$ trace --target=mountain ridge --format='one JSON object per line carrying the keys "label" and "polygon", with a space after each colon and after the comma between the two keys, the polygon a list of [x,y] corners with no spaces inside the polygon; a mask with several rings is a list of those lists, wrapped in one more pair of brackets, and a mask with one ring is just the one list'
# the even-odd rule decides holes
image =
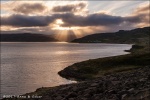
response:
{"label": "mountain ridge", "polygon": [[143,41],[142,44],[147,44],[147,42],[145,41],[149,40],[150,32],[150,27],[146,27],[142,28],[138,28],[131,30],[120,30],[117,32],[102,33],[98,33],[90,35],[85,36],[81,38],[75,39],[72,41],[70,42],[81,43],[119,43],[134,44],[138,44],[142,41]]}
{"label": "mountain ridge", "polygon": [[1,42],[54,42],[59,41],[53,37],[49,35],[39,34],[27,33],[23,33],[21,34],[18,33],[14,34],[0,34],[1,38],[0,39]]}

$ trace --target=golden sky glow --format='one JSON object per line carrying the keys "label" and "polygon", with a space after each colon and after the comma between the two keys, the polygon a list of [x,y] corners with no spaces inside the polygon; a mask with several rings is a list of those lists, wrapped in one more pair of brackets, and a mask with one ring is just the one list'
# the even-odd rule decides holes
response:
{"label": "golden sky glow", "polygon": [[134,0],[122,1],[88,1],[44,1],[46,0],[40,1],[20,1],[16,0],[16,1],[12,0],[14,1],[2,1],[1,4],[1,31],[4,33],[22,33],[26,32],[35,33],[49,34],[53,34],[58,38],[61,40],[66,40],[73,36],[77,38],[90,34],[104,32],[116,31],[126,29],[132,29],[134,28],[148,26],[149,24],[149,8],[148,10],[149,5],[149,1],[138,1]]}

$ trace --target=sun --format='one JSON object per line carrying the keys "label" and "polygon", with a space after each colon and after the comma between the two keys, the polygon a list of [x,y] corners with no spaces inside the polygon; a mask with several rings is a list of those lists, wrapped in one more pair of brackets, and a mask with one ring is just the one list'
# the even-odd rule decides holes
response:
{"label": "sun", "polygon": [[69,39],[73,37],[78,38],[82,36],[83,35],[81,30],[81,32],[80,33],[81,27],[76,26],[68,27],[63,27],[64,22],[63,21],[62,19],[56,19],[54,23],[53,23],[51,27],[53,27],[51,29],[55,31],[57,34],[55,34],[55,38],[61,41],[69,41]]}
{"label": "sun", "polygon": [[58,27],[58,30],[72,30],[71,27]]}
{"label": "sun", "polygon": [[69,30],[67,31],[72,30],[76,30],[80,28],[76,27],[62,27],[60,26],[56,28],[59,30]]}
{"label": "sun", "polygon": [[57,19],[56,22],[56,24],[60,25],[65,23],[60,19]]}
{"label": "sun", "polygon": [[62,27],[61,25],[65,23],[61,20],[63,19],[58,19],[54,22],[53,27],[52,29],[55,30],[69,30],[67,31],[72,30],[76,30],[80,28],[78,27]]}

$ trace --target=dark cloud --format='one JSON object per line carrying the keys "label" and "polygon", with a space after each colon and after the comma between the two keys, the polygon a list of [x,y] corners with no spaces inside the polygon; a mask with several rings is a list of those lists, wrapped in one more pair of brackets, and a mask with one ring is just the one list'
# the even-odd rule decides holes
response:
{"label": "dark cloud", "polygon": [[144,6],[143,6],[136,9],[130,16],[130,17],[127,18],[132,22],[134,22],[132,21],[136,22],[138,27],[142,27],[150,25],[149,23],[150,21],[150,14],[149,16],[150,12],[150,8],[149,10],[150,6],[149,4]]}
{"label": "dark cloud", "polygon": [[18,15],[14,15],[7,17],[2,17],[1,20],[1,25],[5,25],[16,26],[24,27],[39,26],[46,26],[48,25],[57,19],[58,19],[58,18],[63,20],[64,24],[61,26],[68,26],[66,27],[73,26],[94,26],[105,25],[103,26],[108,25],[119,24],[124,21],[122,17],[108,15],[102,14],[93,14],[86,16],[75,15],[71,13],[67,13],[65,14],[55,14],[51,16],[34,16]]}
{"label": "dark cloud", "polygon": [[15,7],[15,8],[12,9],[14,12],[26,14],[35,14],[35,13],[44,11],[46,8],[46,6],[41,3],[32,3],[34,4],[27,3],[23,3],[25,4],[20,4],[20,5]]}
{"label": "dark cloud", "polygon": [[82,3],[74,4],[70,4],[62,6],[56,6],[52,8],[52,11],[55,12],[76,12],[81,11],[88,5],[86,3],[80,2]]}
{"label": "dark cloud", "polygon": [[[50,16],[36,16],[18,15],[12,15],[8,17],[2,17],[1,20],[1,25],[6,25],[13,26],[24,27],[41,26],[48,26],[48,25],[53,23],[56,19],[63,19],[61,20],[65,23],[61,24],[62,27],[67,27],[78,26],[82,27],[89,26],[105,26],[109,27],[113,26],[117,26],[121,25],[121,26],[138,24],[143,23],[145,24],[149,23],[149,12],[146,6],[143,8],[137,10],[140,12],[135,11],[134,13],[129,16],[124,17],[120,16],[115,16],[102,13],[89,14],[89,15],[84,16],[80,15],[76,15],[72,13],[54,14]],[[141,12],[145,12],[146,9],[148,12],[144,13]]]}
{"label": "dark cloud", "polygon": [[143,15],[140,15],[136,16],[130,16],[124,17],[124,21],[130,23],[137,23],[141,21]]}
{"label": "dark cloud", "polygon": [[105,25],[103,26],[108,25],[119,24],[123,22],[123,18],[122,17],[109,15],[103,14],[99,13],[101,14],[96,13],[98,14],[91,14],[87,16],[83,16],[71,14],[67,14],[63,16],[62,17],[63,22],[64,22],[63,26],[100,26],[101,24],[101,26]]}
{"label": "dark cloud", "polygon": [[54,21],[52,16],[32,16],[20,15],[16,14],[18,15],[12,15],[8,17],[2,17],[1,20],[1,25],[11,26],[24,27],[41,26],[45,26],[50,25],[48,24]]}
{"label": "dark cloud", "polygon": [[138,8],[130,15],[125,17],[119,16],[115,16],[102,13],[91,14],[86,16],[83,16],[71,14],[67,14],[62,17],[62,19],[64,22],[65,23],[61,26],[71,27],[72,26],[105,26],[110,27],[115,25],[117,26],[121,25],[120,26],[124,25],[124,27],[126,27],[125,25],[132,25],[132,26],[141,24],[146,26],[149,25],[150,19],[149,12],[150,14],[149,5],[145,5],[145,6]]}

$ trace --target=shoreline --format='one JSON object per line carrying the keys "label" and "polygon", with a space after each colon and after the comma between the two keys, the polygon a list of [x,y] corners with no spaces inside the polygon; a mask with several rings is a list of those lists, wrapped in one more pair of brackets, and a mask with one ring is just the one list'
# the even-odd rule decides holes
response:
{"label": "shoreline", "polygon": [[[136,56],[145,55],[143,56],[149,55],[149,45],[147,48],[147,45],[132,44],[131,48],[128,50],[124,50],[124,52],[128,52],[129,54],[120,55],[107,57],[99,58],[95,59],[91,59],[75,63],[69,66],[58,72],[59,75],[64,78],[71,80],[80,81],[84,81],[85,79],[89,79],[87,78],[92,76],[87,75],[87,76],[84,75],[92,72],[85,73],[83,72],[84,73],[80,72],[83,71],[79,68],[83,67],[83,68],[87,66],[88,66],[91,67],[83,70],[89,71],[87,70],[91,71],[93,69],[92,66],[95,66],[94,63],[100,63],[98,62],[102,63],[104,66],[101,67],[105,67],[107,66],[103,64],[106,64],[109,62],[117,63],[115,61],[122,59],[123,60],[127,60],[128,62],[129,58],[134,59],[132,58],[136,58]],[[135,66],[131,67],[128,69],[124,68],[126,69],[120,69],[123,71],[132,70],[132,69],[140,67],[141,66],[136,66],[134,67]],[[109,73],[105,73],[101,76],[105,75],[110,74],[110,72]],[[97,73],[96,71],[100,69],[96,69],[95,72],[94,72],[91,74]],[[119,65],[118,64],[114,65],[116,66],[112,65],[115,67]],[[88,78],[90,79],[94,78],[96,77],[92,77],[92,78]],[[98,65],[97,67],[101,66],[102,65]],[[118,71],[115,72],[122,72],[118,70]],[[113,59],[115,58],[116,60],[114,61]],[[124,62],[120,62],[118,63],[122,63]],[[92,63],[91,66],[90,65],[90,63]],[[104,62],[102,61],[103,59],[104,61]],[[126,64],[125,67],[127,66]],[[142,52],[144,53],[141,53]],[[83,65],[85,66],[82,66]],[[112,71],[112,68],[111,69]]]}
{"label": "shoreline", "polygon": [[[67,87],[75,88],[74,87],[74,86],[77,88],[75,89],[79,89],[76,87],[76,85],[84,84],[85,85],[84,83],[89,84],[90,82],[91,86],[93,84],[92,80],[98,80],[101,81],[101,79],[99,80],[99,78],[106,77],[110,75],[110,76],[113,75],[111,76],[116,75],[114,74],[116,73],[111,73],[101,76],[93,78],[92,78],[85,80],[80,80],[79,78],[79,80],[76,78],[72,78],[71,79],[76,80],[79,82],[77,83],[68,84],[52,87],[45,87],[39,88],[34,92],[23,94],[26,95],[33,95],[42,96],[43,99],[41,100],[47,100],[45,99],[44,99],[47,94],[49,91],[53,92],[57,92],[64,88],[68,89]],[[140,65],[139,67],[128,69],[130,70],[126,70],[119,72],[119,70],[116,74],[117,74],[129,72],[130,73],[131,71],[131,73],[135,71],[135,70],[142,69],[143,69]],[[49,95],[51,99],[52,98],[55,100],[62,100],[62,97],[61,99],[59,98],[61,94],[60,94],[56,96],[58,98],[54,98]],[[129,52],[133,53],[131,52],[136,51],[136,49],[133,49],[133,44],[129,51]],[[98,58],[99,59],[105,59],[110,58],[117,57],[119,56],[114,56],[112,57]],[[120,57],[128,55],[130,56],[132,54],[127,54],[123,55],[120,55]],[[15,98],[12,100],[21,100],[21,98],[17,99],[19,98]],[[67,91],[64,92],[67,92],[68,91],[70,94],[71,90],[67,90]],[[146,53],[147,56],[147,54],[150,55],[150,53]],[[70,66],[69,66],[65,68],[70,68]],[[85,86],[81,85],[81,88]],[[35,100],[34,98],[30,100]],[[87,61],[91,61],[91,60],[87,60]],[[61,72],[60,70],[59,74],[60,76],[60,72]],[[7,99],[3,99],[1,100],[5,100]],[[82,62],[87,62],[85,61],[84,61]],[[83,63],[81,62],[80,62],[78,63]],[[74,99],[73,99],[71,100],[76,100]],[[94,60],[96,59],[91,59]],[[60,90],[56,90],[59,89],[60,89]],[[69,79],[71,78],[69,78],[67,78]],[[88,86],[87,88],[89,88]],[[95,98],[94,100],[96,100]],[[99,100],[101,100],[100,98]],[[134,51],[131,51],[132,50]],[[66,76],[65,77],[66,79]]]}
{"label": "shoreline", "polygon": [[[96,59],[92,59],[77,63],[75,63],[72,65],[67,67],[58,73],[60,76],[66,78],[70,80],[81,81],[88,80],[99,77],[110,74],[126,71],[138,68],[144,65],[144,66],[147,65],[149,60],[148,59],[144,62],[145,58],[144,60],[143,58],[150,55],[150,53],[146,53],[142,54],[137,54],[139,55],[133,54],[134,55],[129,54],[116,56],[110,57],[100,58]],[[141,61],[138,60],[141,59]],[[121,64],[122,63],[124,64]],[[99,67],[100,66],[102,67]]]}
{"label": "shoreline", "polygon": [[117,100],[148,100],[150,96],[150,75],[149,70],[150,72],[150,66],[144,66],[130,71],[117,73],[113,74],[107,75],[93,79],[89,81],[88,80],[77,83],[72,84],[62,85],[54,87],[46,87],[38,88],[35,92],[27,93],[23,95],[20,95],[20,97],[14,97],[10,99],[6,98],[2,99],[3,100],[29,100],[29,96],[31,97],[30,100],[36,100],[38,99],[34,97],[39,97],[39,99],[37,100],[106,100],[110,99]]}
{"label": "shoreline", "polygon": [[[121,50],[116,48],[115,50],[119,51],[120,53],[118,53],[119,55],[121,54],[122,55],[122,54],[125,54],[125,52],[122,51],[126,49],[130,49],[131,48],[131,45],[116,45],[117,47],[121,48]],[[20,93],[16,91],[16,94],[15,95],[20,95],[28,92],[31,92],[42,86],[39,85],[39,86],[36,86],[36,88],[34,88],[33,89],[25,92],[21,92]],[[113,54],[117,54],[117,52],[116,53],[114,52],[114,53],[113,52],[111,53],[111,51],[109,50],[110,53],[110,56],[112,54],[113,57]],[[78,61],[75,62],[85,61],[84,60],[79,60],[80,58],[78,59]],[[90,56],[89,56],[89,59],[93,59],[94,58],[94,56],[91,54],[91,56],[93,56],[93,58],[90,58]],[[65,82],[66,82],[66,84],[68,84],[68,81],[66,79],[63,79],[66,80]],[[58,71],[57,72],[55,72],[58,77],[61,77],[57,74]],[[84,57],[85,58],[85,60],[88,59],[88,57]],[[50,86],[49,87],[53,87],[53,86],[51,86],[51,83],[49,83]],[[22,88],[18,89],[22,91],[25,91],[25,90],[21,90]],[[97,47],[99,47],[99,44],[95,44],[95,45],[98,45]],[[95,52],[102,52],[99,50]],[[53,85],[58,86],[57,83]],[[100,56],[95,57],[95,58],[99,58]],[[74,63],[72,63],[67,65],[68,66]],[[44,88],[46,85],[42,85]],[[12,89],[12,94],[13,94],[13,91],[14,89]],[[41,79],[43,79],[42,77],[39,81],[40,82]],[[84,44],[80,44],[84,46]],[[63,68],[59,70],[63,70]],[[8,93],[10,93],[11,94],[9,90]],[[85,46],[88,46],[88,45],[85,45]],[[94,49],[95,50],[99,48]],[[49,66],[48,63],[47,66]],[[29,83],[32,82],[32,80]],[[88,56],[89,54],[87,54]],[[43,80],[43,82],[45,81]],[[8,84],[10,84],[9,82]],[[64,82],[63,84],[65,84]],[[110,45],[107,45],[110,46]],[[90,49],[93,50],[93,49]],[[101,55],[100,53],[99,54]],[[18,45],[18,43],[17,44]],[[120,47],[120,46],[122,46]],[[105,51],[104,52],[105,53]],[[21,80],[19,79],[19,80]],[[5,91],[7,91],[5,90]],[[44,45],[44,44],[43,45]],[[71,45],[71,44],[70,44]],[[78,44],[77,45],[78,45]],[[93,44],[94,45],[94,44]],[[100,44],[101,45],[101,44]],[[113,45],[112,45],[113,46]],[[102,54],[103,54],[103,53]],[[107,53],[106,53],[107,54]],[[109,54],[108,54],[109,55]],[[66,56],[66,55],[65,56]],[[51,66],[51,65],[50,65]],[[56,65],[57,66],[57,65]],[[43,66],[44,67],[44,66]],[[15,74],[14,74],[15,75]],[[38,78],[38,77],[37,78]],[[60,84],[59,84],[60,85]],[[48,86],[48,85],[47,85]]]}

